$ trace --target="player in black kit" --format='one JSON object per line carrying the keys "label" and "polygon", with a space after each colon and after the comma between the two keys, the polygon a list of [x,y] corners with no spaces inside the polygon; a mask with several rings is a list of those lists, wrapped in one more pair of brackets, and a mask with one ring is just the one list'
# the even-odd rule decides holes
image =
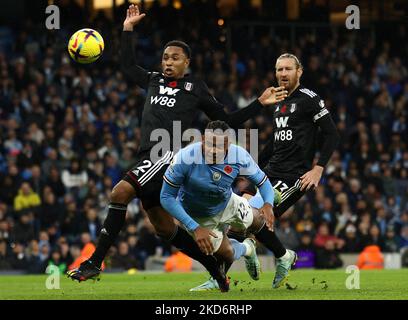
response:
{"label": "player in black kit", "polygon": [[[259,165],[268,176],[274,188],[281,193],[281,203],[274,208],[274,216],[279,217],[290,207],[294,204],[308,191],[317,187],[322,175],[324,168],[338,144],[339,138],[336,127],[322,99],[315,92],[300,85],[300,78],[303,72],[303,68],[299,60],[295,55],[286,53],[281,55],[276,62],[276,77],[279,85],[284,86],[288,93],[288,98],[270,107],[266,111],[267,116],[273,121],[273,136],[259,156]],[[277,258],[277,270],[273,284],[275,288],[281,286],[286,278],[292,262],[290,251],[284,248],[280,241],[276,241],[273,252]],[[313,161],[318,147],[319,149],[320,154],[315,165]],[[321,138],[322,145],[318,146],[319,138]]]}
{"label": "player in black kit", "polygon": [[[68,272],[68,276],[79,281],[99,277],[101,264],[109,248],[113,244],[125,222],[125,216],[128,203],[136,197],[140,199],[158,235],[194,259],[202,263],[217,281],[221,291],[228,291],[228,280],[220,263],[211,255],[207,255],[202,252],[192,237],[183,229],[178,227],[171,216],[160,206],[160,194],[164,173],[173,156],[173,145],[169,150],[165,150],[159,159],[153,160],[151,156],[152,149],[157,142],[151,140],[151,134],[154,129],[160,128],[165,129],[172,135],[174,121],[181,121],[181,132],[191,127],[193,119],[199,110],[203,111],[211,120],[222,120],[235,128],[258,113],[264,106],[273,104],[284,99],[288,93],[282,88],[267,88],[262,95],[247,107],[232,114],[226,114],[223,107],[209,92],[204,82],[196,79],[186,73],[190,60],[191,51],[188,45],[180,41],[172,41],[165,45],[162,57],[162,73],[156,72],[149,72],[137,65],[134,57],[132,41],[132,30],[146,14],[140,14],[137,6],[130,4],[124,24],[121,43],[122,48],[121,59],[123,73],[147,91],[147,95],[143,110],[141,130],[142,136],[139,151],[136,157],[136,166],[128,172],[124,178],[113,189],[111,195],[108,214],[100,234],[96,250],[90,259],[81,264],[79,268]],[[195,232],[195,239],[208,237],[208,230],[199,227]]]}
{"label": "player in black kit", "polygon": [[[303,68],[299,60],[295,55],[286,53],[281,55],[276,62],[276,76],[279,86],[284,86],[289,96],[282,101],[265,109],[265,116],[273,121],[273,136],[259,155],[259,165],[267,175],[275,190],[281,193],[281,202],[273,208],[275,217],[280,217],[290,207],[294,204],[309,190],[317,187],[322,175],[324,168],[338,144],[339,138],[336,127],[328,111],[325,107],[324,102],[316,93],[300,85],[300,78],[303,72]],[[285,249],[273,231],[265,234],[256,233],[255,237],[272,251],[277,261],[275,275],[272,286],[276,288],[281,287],[287,279],[289,271],[297,258],[295,251]],[[211,279],[205,283],[190,290],[197,291],[217,289],[217,284]],[[242,241],[247,236],[231,229],[227,236]],[[315,165],[313,162],[317,149],[318,136],[323,141],[319,147],[320,155]],[[250,185],[242,192],[254,196],[257,191],[254,186]]]}

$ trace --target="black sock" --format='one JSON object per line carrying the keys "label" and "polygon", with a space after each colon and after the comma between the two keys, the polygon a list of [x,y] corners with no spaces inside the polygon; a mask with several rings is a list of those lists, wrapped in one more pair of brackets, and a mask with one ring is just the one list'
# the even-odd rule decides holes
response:
{"label": "black sock", "polygon": [[275,258],[279,258],[283,256],[286,252],[286,250],[276,235],[275,232],[270,231],[265,224],[257,234],[255,234],[256,239],[259,241],[274,253]]}
{"label": "black sock", "polygon": [[219,265],[217,259],[212,255],[207,255],[202,252],[195,241],[190,235],[187,231],[182,228],[177,226],[174,234],[171,239],[168,239],[169,242],[191,258],[200,262],[210,273],[212,275],[218,272]]}
{"label": "black sock", "polygon": [[226,274],[227,274],[233,263],[225,262],[224,263],[224,269]]}
{"label": "black sock", "polygon": [[116,203],[110,203],[107,217],[104,222],[103,227],[99,236],[98,243],[95,251],[90,259],[97,267],[100,267],[109,249],[115,241],[125,222],[126,213],[127,205]]}
{"label": "black sock", "polygon": [[227,234],[228,238],[234,239],[240,242],[242,242],[244,241],[246,237],[246,233],[244,232],[238,232],[229,230]]}

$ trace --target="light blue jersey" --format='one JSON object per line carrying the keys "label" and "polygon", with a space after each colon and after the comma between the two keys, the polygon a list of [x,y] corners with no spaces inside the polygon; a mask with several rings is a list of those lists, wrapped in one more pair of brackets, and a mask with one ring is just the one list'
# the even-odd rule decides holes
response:
{"label": "light blue jersey", "polygon": [[248,152],[243,148],[236,145],[230,145],[227,155],[222,164],[205,164],[204,157],[202,151],[202,143],[198,142],[190,145],[180,150],[173,159],[172,163],[165,172],[163,185],[161,195],[161,204],[167,211],[183,223],[190,230],[194,230],[198,225],[192,218],[197,217],[210,216],[215,215],[224,210],[231,196],[232,192],[231,186],[236,177],[240,175],[245,176],[258,187],[264,201],[273,205],[274,194],[272,186],[264,172],[258,166]]}
{"label": "light blue jersey", "polygon": [[253,208],[260,209],[264,204],[264,200],[258,190],[257,193],[253,197],[249,199],[249,203]]}

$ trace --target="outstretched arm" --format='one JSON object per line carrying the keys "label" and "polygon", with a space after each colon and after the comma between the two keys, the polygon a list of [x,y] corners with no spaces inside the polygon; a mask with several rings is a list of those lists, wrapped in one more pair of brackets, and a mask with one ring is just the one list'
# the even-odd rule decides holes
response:
{"label": "outstretched arm", "polygon": [[180,187],[175,186],[169,181],[167,182],[165,177],[163,183],[160,197],[160,201],[163,208],[175,218],[179,221],[186,226],[187,230],[193,232],[199,225],[184,209],[181,204],[177,199],[177,195]]}
{"label": "outstretched arm", "polygon": [[169,179],[164,176],[164,181],[162,187],[160,199],[161,204],[164,209],[183,224],[189,231],[194,233],[194,238],[202,252],[208,255],[213,253],[214,249],[213,245],[209,237],[217,238],[217,235],[212,231],[206,228],[202,227],[185,211],[181,204],[177,199],[179,187],[173,184]]}
{"label": "outstretched arm", "polygon": [[123,30],[121,40],[121,71],[130,79],[136,82],[140,87],[145,88],[147,87],[150,73],[141,67],[137,65],[134,52],[133,51],[133,34],[134,26],[140,22],[144,18],[145,14],[140,14],[137,6],[132,4],[127,11],[126,17],[123,24]]}
{"label": "outstretched arm", "polygon": [[208,88],[205,88],[207,91],[200,100],[200,107],[211,120],[221,120],[226,122],[233,128],[237,128],[246,121],[256,115],[262,108],[281,101],[285,99],[287,95],[287,91],[282,87],[275,88],[273,87],[268,87],[260,97],[246,107],[233,113],[227,114],[224,109],[225,106],[218,102],[208,91]]}

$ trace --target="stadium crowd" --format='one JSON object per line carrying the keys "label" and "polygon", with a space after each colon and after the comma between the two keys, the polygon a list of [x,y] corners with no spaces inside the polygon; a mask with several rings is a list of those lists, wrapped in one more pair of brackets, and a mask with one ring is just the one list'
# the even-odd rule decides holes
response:
{"label": "stadium crowd", "polygon": [[[263,88],[275,84],[274,63],[279,54],[288,51],[295,53],[305,65],[301,83],[321,95],[330,111],[341,135],[341,142],[331,161],[317,190],[302,198],[277,224],[278,236],[288,248],[303,252],[308,258],[303,266],[334,267],[342,265],[337,253],[359,253],[368,245],[377,244],[383,252],[397,252],[408,245],[408,83],[406,26],[397,26],[392,36],[376,32],[375,36],[331,28],[316,33],[312,29],[297,33],[293,47],[288,32],[270,34],[268,25],[254,33],[248,28],[237,28],[230,39],[226,39],[225,27],[217,23],[219,16],[214,7],[194,8],[203,14],[197,15],[188,7],[180,10],[153,7],[145,20],[137,29],[137,59],[144,68],[158,70],[164,43],[173,38],[182,38],[191,45],[193,53],[191,72],[205,80],[215,96],[232,111],[250,103]],[[118,56],[121,19],[113,22],[99,13],[92,23],[72,20],[77,16],[74,9],[61,20],[61,30],[47,31],[42,23],[27,22],[17,28],[0,26],[0,270],[18,269],[33,273],[43,272],[49,264],[57,265],[62,272],[77,264],[83,255],[92,250],[106,214],[109,192],[130,166],[140,140],[140,121],[145,92],[125,79],[118,69]],[[147,256],[170,254],[171,249],[157,238],[137,198],[128,207],[127,222],[115,247],[111,250],[105,267],[125,269],[133,268],[144,269]],[[82,25],[98,29],[105,40],[106,49],[102,60],[87,66],[78,66],[67,56],[66,45],[68,37]],[[271,136],[271,122],[261,114],[244,126],[259,129],[260,149]],[[202,129],[207,119],[201,114],[195,122]],[[235,185],[238,193],[244,180]]]}

